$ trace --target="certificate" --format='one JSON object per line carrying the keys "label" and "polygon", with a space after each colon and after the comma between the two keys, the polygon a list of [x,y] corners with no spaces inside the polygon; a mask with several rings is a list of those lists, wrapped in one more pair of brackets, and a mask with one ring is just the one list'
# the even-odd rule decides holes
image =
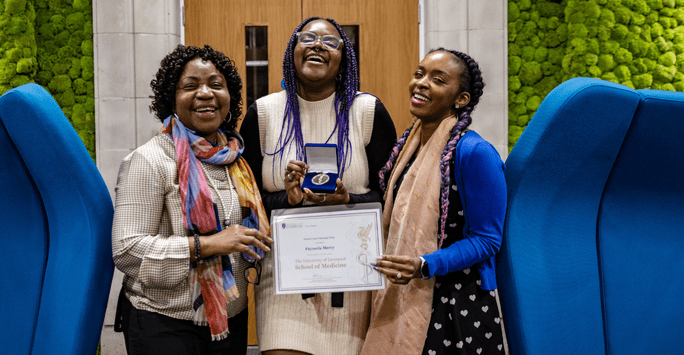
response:
{"label": "certificate", "polygon": [[342,292],[381,289],[385,287],[385,278],[368,264],[382,254],[381,203],[364,203],[352,205],[326,206],[277,210],[273,211],[271,221],[273,244],[275,294]]}

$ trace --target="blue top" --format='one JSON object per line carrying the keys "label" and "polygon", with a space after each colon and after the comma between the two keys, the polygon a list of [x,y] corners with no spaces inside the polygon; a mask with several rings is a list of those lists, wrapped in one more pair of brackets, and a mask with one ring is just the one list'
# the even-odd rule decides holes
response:
{"label": "blue top", "polygon": [[495,148],[474,131],[468,131],[459,141],[454,152],[452,172],[452,181],[456,183],[463,207],[465,222],[462,239],[445,248],[422,256],[428,262],[429,277],[445,275],[450,272],[462,270],[477,265],[482,281],[482,290],[496,290],[495,262],[494,256],[500,249],[502,238],[507,199],[506,184],[504,174],[504,164]]}

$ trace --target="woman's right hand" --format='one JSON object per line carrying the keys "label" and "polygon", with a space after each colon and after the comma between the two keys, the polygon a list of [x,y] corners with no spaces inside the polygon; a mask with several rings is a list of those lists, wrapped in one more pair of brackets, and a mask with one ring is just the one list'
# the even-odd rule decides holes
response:
{"label": "woman's right hand", "polygon": [[236,252],[246,253],[258,260],[260,258],[256,252],[248,247],[251,245],[260,249],[267,253],[271,249],[264,243],[272,243],[272,239],[262,232],[255,229],[245,227],[241,225],[232,225],[216,234],[208,236],[202,236],[200,244],[201,257],[207,257],[213,255],[227,255]]}
{"label": "woman's right hand", "polygon": [[388,280],[393,283],[403,285],[408,284],[412,278],[421,278],[420,268],[421,264],[420,257],[404,255],[382,255],[374,262],[369,263],[375,270],[386,275]]}
{"label": "woman's right hand", "polygon": [[306,163],[300,161],[292,160],[288,162],[288,164],[285,173],[284,180],[285,188],[288,198],[288,203],[292,206],[299,204],[303,200],[304,196],[301,186],[304,177],[309,167]]}

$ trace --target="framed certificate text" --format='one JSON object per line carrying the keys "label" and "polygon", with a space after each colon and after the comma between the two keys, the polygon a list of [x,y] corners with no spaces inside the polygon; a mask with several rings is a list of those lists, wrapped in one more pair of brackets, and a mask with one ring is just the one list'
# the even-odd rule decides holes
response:
{"label": "framed certificate text", "polygon": [[341,292],[381,289],[385,287],[385,278],[368,264],[383,252],[382,223],[381,203],[364,203],[352,205],[322,206],[275,210],[272,213],[271,222],[273,245],[275,294]]}

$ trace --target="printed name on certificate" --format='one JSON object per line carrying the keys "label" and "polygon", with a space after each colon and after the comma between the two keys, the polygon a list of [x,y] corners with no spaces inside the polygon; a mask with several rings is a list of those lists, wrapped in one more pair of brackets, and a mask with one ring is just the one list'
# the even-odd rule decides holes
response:
{"label": "printed name on certificate", "polygon": [[276,294],[338,292],[359,291],[385,288],[385,281],[381,274],[374,270],[369,263],[382,253],[381,209],[378,203],[355,205],[355,209],[337,207],[332,209],[320,207],[310,208],[310,212],[303,213],[300,211],[278,210],[279,214],[274,213],[272,220],[272,232],[274,239],[274,264]]}

